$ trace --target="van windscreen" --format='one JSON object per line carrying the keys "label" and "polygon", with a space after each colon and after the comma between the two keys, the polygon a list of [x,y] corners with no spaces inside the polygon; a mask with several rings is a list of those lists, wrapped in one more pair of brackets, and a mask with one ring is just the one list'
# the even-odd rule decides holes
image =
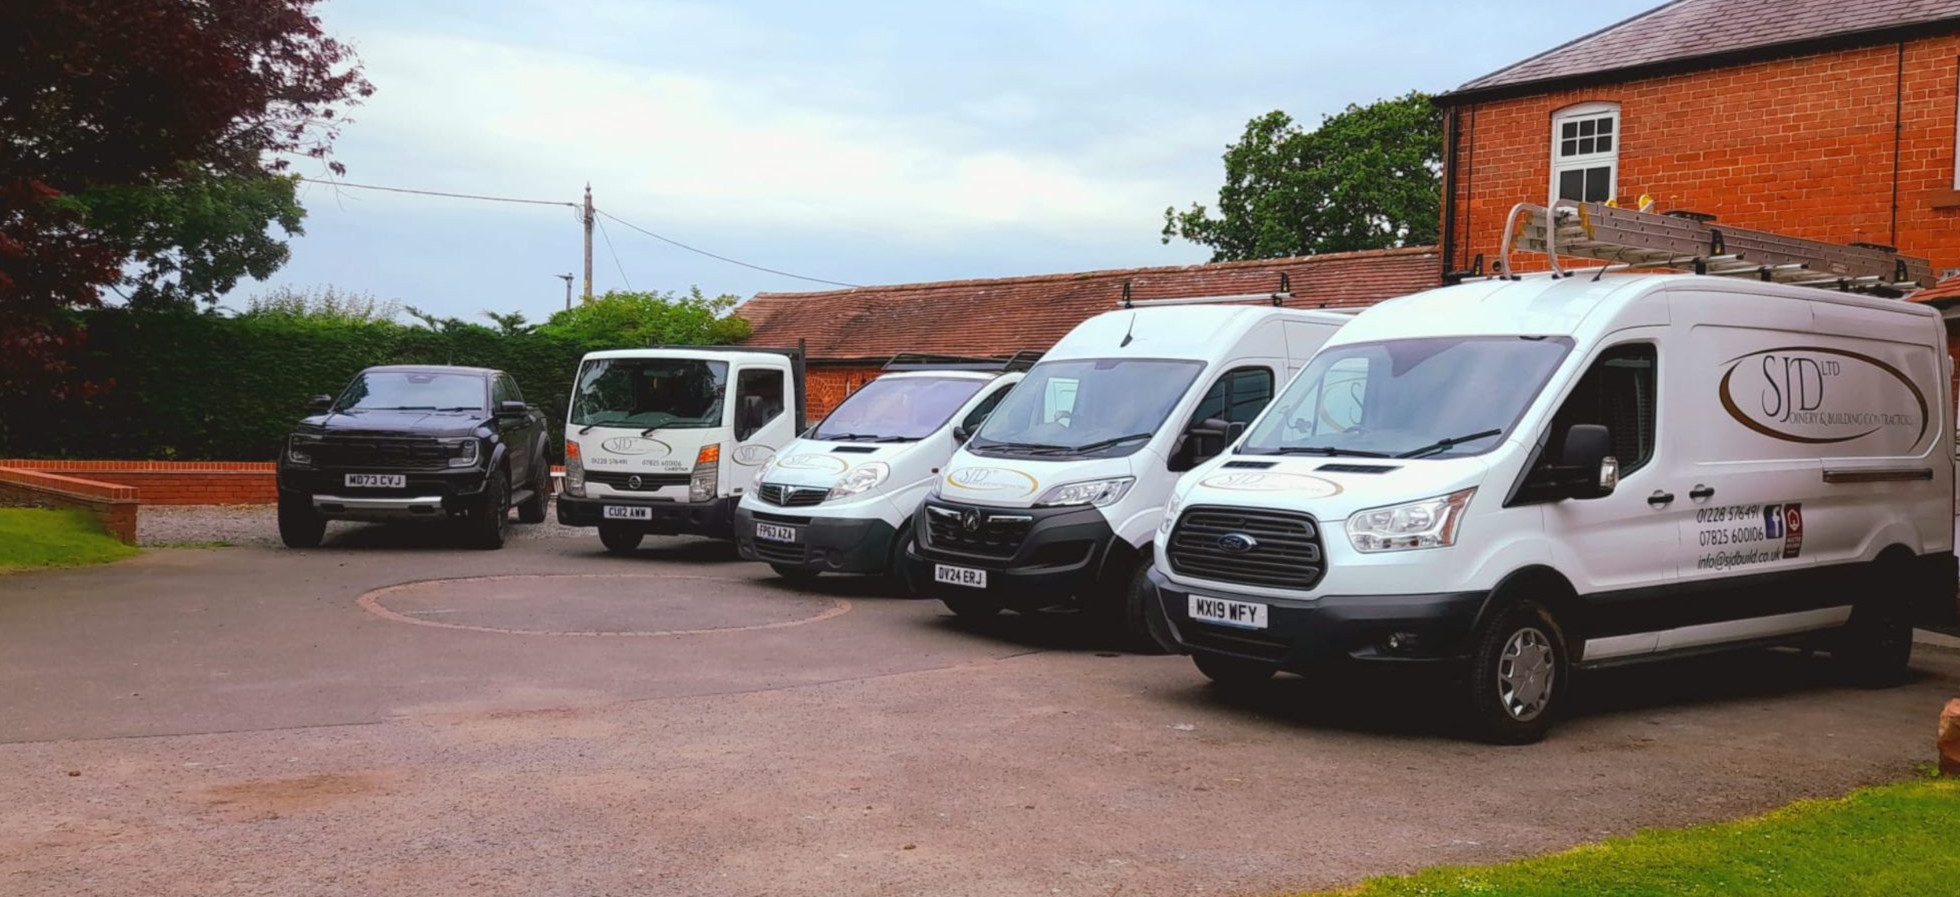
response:
{"label": "van windscreen", "polygon": [[1396,457],[1448,457],[1480,454],[1499,445],[1572,347],[1568,339],[1505,336],[1407,339],[1329,347],[1318,353],[1254,426],[1239,448],[1241,454],[1309,454]]}
{"label": "van windscreen", "polygon": [[1204,366],[1200,361],[1155,359],[1085,359],[1046,361],[1037,364],[997,408],[966,448],[979,454],[1003,455],[1112,457],[1133,453],[1149,441],[1190,387]]}
{"label": "van windscreen", "polygon": [[882,441],[897,442],[918,440],[937,430],[987,382],[972,378],[916,377],[880,377],[861,387],[828,415],[811,435],[813,439],[833,441]]}
{"label": "van windscreen", "polygon": [[726,362],[665,358],[606,358],[589,360],[579,372],[572,399],[571,426],[607,426],[648,430],[668,428],[710,428],[720,426],[728,368]]}

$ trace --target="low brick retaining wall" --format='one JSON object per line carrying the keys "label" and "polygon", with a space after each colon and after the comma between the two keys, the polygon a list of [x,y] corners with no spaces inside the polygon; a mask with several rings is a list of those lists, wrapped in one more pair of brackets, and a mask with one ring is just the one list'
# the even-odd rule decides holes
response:
{"label": "low brick retaining wall", "polygon": [[91,512],[109,534],[126,543],[134,544],[136,540],[138,488],[40,471],[0,466],[0,505],[76,509]]}
{"label": "low brick retaining wall", "polygon": [[45,459],[24,460],[0,460],[0,468],[43,472],[138,488],[144,503],[178,505],[225,504],[260,504],[277,502],[275,463],[269,462],[188,462]]}

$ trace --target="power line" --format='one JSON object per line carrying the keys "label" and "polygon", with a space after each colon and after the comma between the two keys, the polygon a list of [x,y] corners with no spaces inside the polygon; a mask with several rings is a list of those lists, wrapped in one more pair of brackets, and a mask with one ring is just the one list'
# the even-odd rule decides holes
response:
{"label": "power line", "polygon": [[606,244],[609,253],[612,257],[619,273],[628,290],[632,289],[630,281],[625,272],[602,221],[598,222],[600,232]]}
{"label": "power line", "polygon": [[539,200],[482,195],[360,184],[334,180],[318,179],[301,176],[299,180],[306,182],[332,186],[388,192],[462,199],[537,205],[562,206],[577,209],[579,204],[569,202]]}
{"label": "power line", "polygon": [[610,218],[628,228],[685,250],[731,264],[795,279],[835,286],[854,288],[862,285],[806,276],[745,262],[694,247],[638,226],[604,210],[596,210],[598,215]]}

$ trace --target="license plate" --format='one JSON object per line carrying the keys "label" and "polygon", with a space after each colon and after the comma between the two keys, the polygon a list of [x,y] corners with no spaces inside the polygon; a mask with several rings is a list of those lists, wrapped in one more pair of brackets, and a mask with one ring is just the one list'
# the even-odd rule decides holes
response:
{"label": "license plate", "polygon": [[794,527],[757,523],[755,527],[755,537],[759,539],[789,543],[796,541],[796,531]]}
{"label": "license plate", "polygon": [[641,520],[650,520],[652,515],[652,508],[644,507],[622,506],[603,506],[603,518],[608,519]]}
{"label": "license plate", "polygon": [[1192,619],[1249,629],[1266,629],[1268,625],[1268,606],[1263,604],[1230,600],[1193,594],[1189,596],[1188,612]]}
{"label": "license plate", "polygon": [[406,484],[406,476],[401,474],[363,474],[351,473],[345,475],[345,486],[352,488],[404,488]]}
{"label": "license plate", "polygon": [[942,564],[936,564],[935,569],[936,582],[982,589],[987,588],[987,571],[982,569],[968,568]]}

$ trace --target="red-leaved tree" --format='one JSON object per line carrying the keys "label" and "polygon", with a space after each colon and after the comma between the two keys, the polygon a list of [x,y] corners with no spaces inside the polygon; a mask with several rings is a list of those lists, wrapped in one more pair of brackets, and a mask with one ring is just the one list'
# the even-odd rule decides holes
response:
{"label": "red-leaved tree", "polygon": [[327,159],[340,122],[336,112],[373,93],[349,47],[324,34],[310,0],[7,0],[0,2],[0,389],[19,374],[61,365],[62,346],[75,336],[57,323],[64,310],[97,305],[100,290],[115,283],[138,249],[124,228],[93,228],[79,206],[63,198],[130,188],[164,187],[216,178],[265,178],[286,170],[295,159]]}

